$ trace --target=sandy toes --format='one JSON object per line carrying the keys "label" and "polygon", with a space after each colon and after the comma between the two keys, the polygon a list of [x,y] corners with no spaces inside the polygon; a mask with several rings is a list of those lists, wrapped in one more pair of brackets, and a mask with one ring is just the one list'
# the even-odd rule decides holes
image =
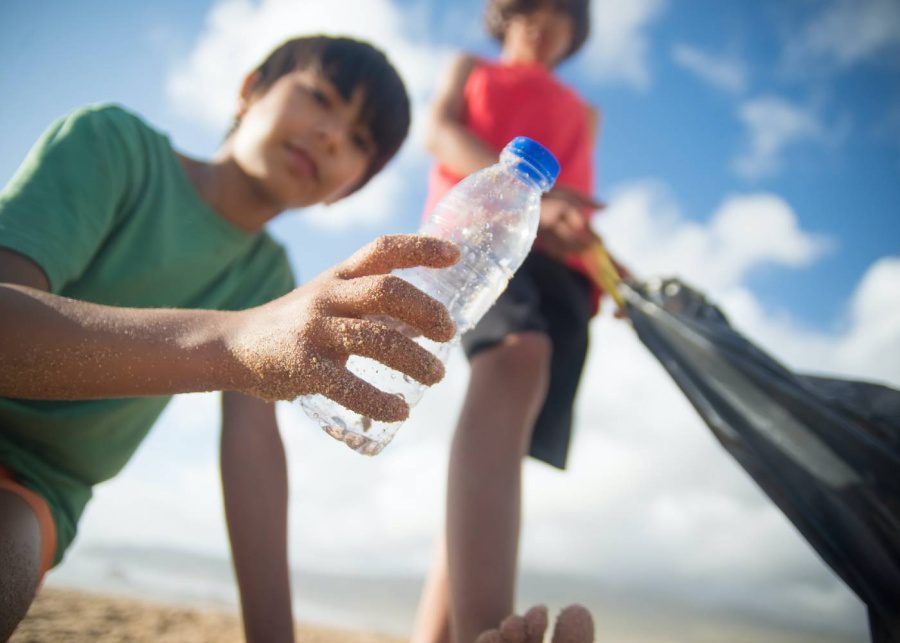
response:
{"label": "sandy toes", "polygon": [[[498,629],[488,630],[478,637],[475,643],[542,643],[548,623],[547,609],[543,606],[535,606],[526,612],[524,616],[513,615],[506,618]],[[592,617],[589,611],[581,605],[571,605],[560,612],[553,631],[552,643],[594,643],[594,626]]]}

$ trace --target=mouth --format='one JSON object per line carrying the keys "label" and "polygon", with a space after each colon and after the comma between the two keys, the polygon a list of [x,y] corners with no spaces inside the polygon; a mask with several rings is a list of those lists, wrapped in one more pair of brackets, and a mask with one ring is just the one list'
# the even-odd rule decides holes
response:
{"label": "mouth", "polygon": [[319,173],[317,164],[313,158],[306,150],[303,146],[295,143],[287,142],[285,146],[288,163],[288,167],[292,174],[300,178],[309,178],[318,179]]}

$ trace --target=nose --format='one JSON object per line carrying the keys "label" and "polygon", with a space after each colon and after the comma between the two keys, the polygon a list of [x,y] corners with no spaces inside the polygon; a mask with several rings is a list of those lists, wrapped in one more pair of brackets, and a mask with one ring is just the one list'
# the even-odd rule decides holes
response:
{"label": "nose", "polygon": [[347,128],[341,120],[341,119],[333,115],[329,115],[323,117],[319,122],[316,130],[319,141],[328,152],[335,152],[340,146],[348,137]]}

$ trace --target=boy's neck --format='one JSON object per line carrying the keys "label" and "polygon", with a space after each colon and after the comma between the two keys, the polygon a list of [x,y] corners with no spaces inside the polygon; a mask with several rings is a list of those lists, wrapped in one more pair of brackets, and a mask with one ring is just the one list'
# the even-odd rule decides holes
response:
{"label": "boy's neck", "polygon": [[178,158],[190,182],[203,201],[221,217],[236,227],[250,233],[257,232],[270,220],[280,213],[281,209],[258,190],[257,186],[235,162],[229,155],[220,153],[211,161],[201,161],[179,154]]}

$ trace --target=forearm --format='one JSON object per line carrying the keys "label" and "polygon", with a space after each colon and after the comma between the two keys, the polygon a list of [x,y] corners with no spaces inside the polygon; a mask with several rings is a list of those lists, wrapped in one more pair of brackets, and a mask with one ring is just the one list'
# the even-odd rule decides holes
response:
{"label": "forearm", "polygon": [[104,306],[57,296],[32,288],[0,283],[0,396],[36,399],[84,399],[169,394],[227,388],[234,377],[221,331],[234,313],[199,310],[141,309]]}
{"label": "forearm", "polygon": [[464,124],[450,120],[443,119],[436,122],[432,125],[429,137],[429,149],[443,166],[460,176],[465,176],[497,162],[498,154],[471,132]]}
{"label": "forearm", "polygon": [[[242,410],[242,395],[226,394],[223,398],[223,429],[221,445],[221,465],[224,501],[235,570],[239,586],[246,639],[250,642],[259,641],[273,642],[293,641],[293,631],[287,549],[287,507],[288,489],[285,456],[274,420],[256,419]],[[253,399],[251,405],[266,404]]]}

